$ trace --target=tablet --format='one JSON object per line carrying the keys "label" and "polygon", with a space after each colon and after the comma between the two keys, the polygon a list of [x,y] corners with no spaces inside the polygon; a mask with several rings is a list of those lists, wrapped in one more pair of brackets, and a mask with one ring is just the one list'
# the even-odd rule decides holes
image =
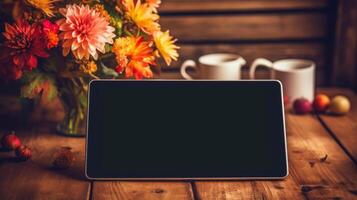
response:
{"label": "tablet", "polygon": [[277,81],[183,81],[175,80],[171,81],[157,80],[148,81],[112,80],[95,80],[90,83],[89,90],[89,101],[87,121],[86,158],[86,176],[91,179],[150,180],[172,180],[241,179],[281,179],[286,177],[288,172],[285,127],[281,84]]}

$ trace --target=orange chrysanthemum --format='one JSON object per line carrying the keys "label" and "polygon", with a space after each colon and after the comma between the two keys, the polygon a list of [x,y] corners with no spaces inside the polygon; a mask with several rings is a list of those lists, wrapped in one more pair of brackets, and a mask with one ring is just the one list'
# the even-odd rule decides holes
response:
{"label": "orange chrysanthemum", "polygon": [[153,7],[146,3],[141,3],[141,0],[137,0],[136,4],[134,4],[134,0],[124,0],[124,4],[127,12],[126,13],[129,18],[143,31],[148,34],[152,34],[153,32],[158,31],[160,30],[160,26],[157,21],[160,17],[155,13],[154,12]]}
{"label": "orange chrysanthemum", "polygon": [[52,48],[57,46],[59,41],[58,33],[59,27],[56,23],[53,23],[48,20],[44,20],[43,22],[42,20],[42,25],[43,33],[45,37],[46,45],[48,49]]}
{"label": "orange chrysanthemum", "polygon": [[130,77],[134,76],[137,79],[141,79],[144,77],[149,78],[153,76],[153,74],[150,68],[150,65],[155,65],[155,57],[153,54],[152,43],[144,41],[144,37],[138,37],[132,36],[130,37],[122,37],[115,40],[112,50],[115,54],[118,65],[115,70],[120,73],[125,72],[126,77]]}
{"label": "orange chrysanthemum", "polygon": [[54,10],[55,8],[54,3],[59,1],[61,0],[26,0],[30,5],[44,12],[47,16],[52,17],[54,16]]}
{"label": "orange chrysanthemum", "polygon": [[173,37],[169,35],[169,31],[164,32],[158,31],[159,32],[155,32],[153,36],[154,36],[155,45],[158,50],[164,59],[168,66],[169,65],[170,65],[172,60],[174,60],[176,61],[178,57],[178,52],[176,51],[180,48],[174,44],[176,41],[176,39],[173,39]]}
{"label": "orange chrysanthemum", "polygon": [[77,59],[87,58],[85,59],[89,60],[90,55],[96,60],[98,56],[97,50],[104,54],[105,52],[105,44],[107,43],[112,44],[113,42],[115,28],[111,27],[105,17],[101,16],[101,14],[88,6],[81,5],[81,6],[73,4],[75,5],[67,5],[66,8],[60,9],[61,14],[66,17],[57,21],[59,25],[59,30],[63,32],[59,36],[63,43],[62,45],[63,49],[63,55],[66,56],[71,50],[73,54]]}

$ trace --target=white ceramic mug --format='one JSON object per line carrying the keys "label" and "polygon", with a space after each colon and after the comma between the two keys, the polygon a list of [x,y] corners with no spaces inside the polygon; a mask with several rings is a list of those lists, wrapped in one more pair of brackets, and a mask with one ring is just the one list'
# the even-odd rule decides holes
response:
{"label": "white ceramic mug", "polygon": [[241,67],[247,63],[241,56],[234,54],[219,53],[217,54],[210,54],[202,56],[198,59],[199,65],[197,65],[195,61],[191,60],[187,60],[182,64],[181,69],[181,75],[186,79],[191,80],[194,78],[186,72],[186,68],[192,68],[197,71],[197,73],[200,79],[205,79],[228,80],[239,80],[241,77]]}
{"label": "white ceramic mug", "polygon": [[274,63],[264,58],[258,58],[252,63],[249,75],[250,79],[254,79],[255,75],[256,68],[259,66],[265,66],[271,70],[271,78],[279,80],[282,82],[284,95],[288,98],[289,102],[293,102],[296,98],[305,98],[312,102],[314,98],[315,82],[315,71],[316,65],[313,61],[300,59],[287,59],[279,60]]}

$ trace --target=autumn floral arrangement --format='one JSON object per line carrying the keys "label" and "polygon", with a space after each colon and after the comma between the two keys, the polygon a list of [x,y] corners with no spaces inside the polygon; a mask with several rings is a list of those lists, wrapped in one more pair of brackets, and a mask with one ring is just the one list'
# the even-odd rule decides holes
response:
{"label": "autumn floral arrangement", "polygon": [[153,71],[157,66],[157,61],[161,56],[167,65],[178,58],[176,40],[169,35],[169,31],[162,31],[159,24],[158,8],[161,2],[160,0],[20,0],[12,2],[11,17],[2,17],[1,24],[3,32],[0,37],[0,78],[6,82],[15,80],[21,82],[21,96],[25,98],[40,99],[50,101],[58,96],[64,103],[67,115],[62,126],[66,133],[73,134],[78,133],[85,118],[87,86],[91,79],[108,79],[131,78],[140,79],[153,77]]}

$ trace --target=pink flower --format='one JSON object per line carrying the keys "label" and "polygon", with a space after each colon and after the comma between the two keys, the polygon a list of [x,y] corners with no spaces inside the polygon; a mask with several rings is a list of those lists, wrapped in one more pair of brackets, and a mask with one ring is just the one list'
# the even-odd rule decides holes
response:
{"label": "pink flower", "polygon": [[89,59],[90,55],[96,60],[98,56],[97,50],[104,54],[105,52],[105,44],[107,43],[112,44],[113,42],[115,28],[109,26],[109,22],[98,12],[93,9],[90,9],[88,5],[77,5],[68,5],[64,8],[60,9],[60,12],[65,18],[58,20],[57,23],[59,26],[59,30],[63,32],[59,36],[60,40],[62,41],[63,53],[64,56],[68,55],[69,51],[71,50],[74,56],[78,59],[83,59],[81,58]]}

